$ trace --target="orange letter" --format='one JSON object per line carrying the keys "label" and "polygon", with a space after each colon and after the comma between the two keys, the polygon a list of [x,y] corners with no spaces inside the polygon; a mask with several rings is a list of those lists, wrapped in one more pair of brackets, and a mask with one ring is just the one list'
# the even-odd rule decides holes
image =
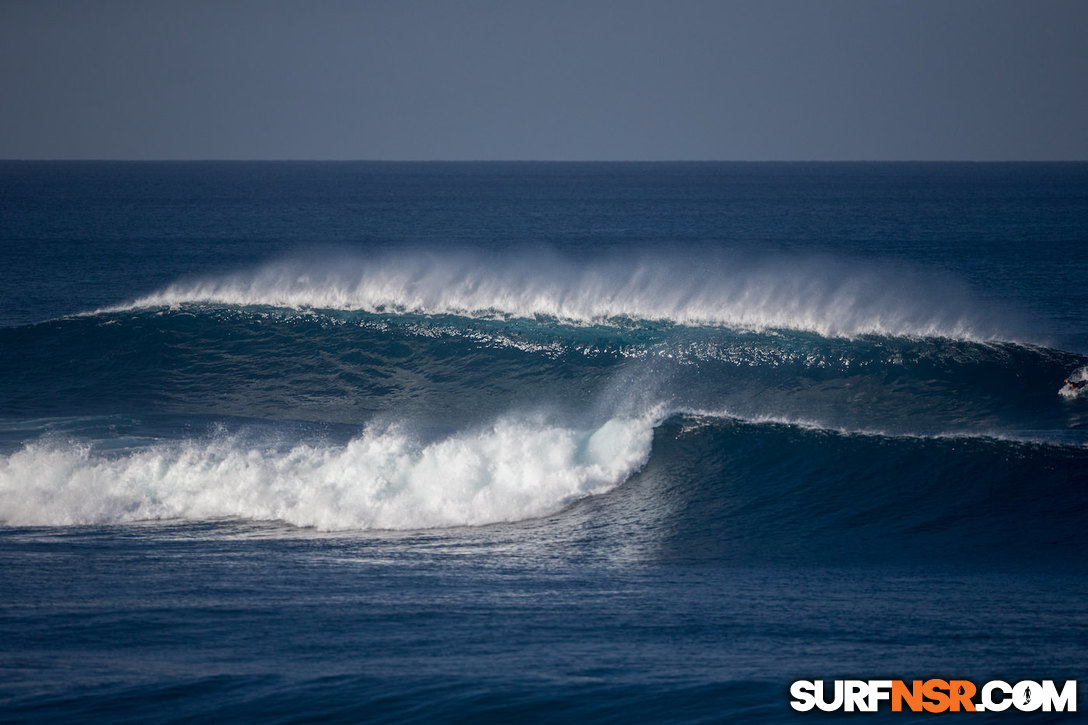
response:
{"label": "orange letter", "polygon": [[954,680],[949,682],[950,688],[950,711],[959,712],[962,705],[963,710],[972,712],[976,709],[971,699],[976,692],[976,687],[972,682],[963,680]]}
{"label": "orange letter", "polygon": [[932,712],[936,713],[946,711],[949,706],[949,697],[945,693],[949,688],[949,682],[939,679],[932,679],[925,682],[923,686],[923,695],[933,702],[924,703],[924,709],[928,712]]}
{"label": "orange letter", "polygon": [[898,712],[902,711],[903,701],[907,700],[908,707],[915,712],[921,711],[923,707],[922,694],[922,681],[914,680],[912,684],[912,688],[908,689],[903,681],[898,680],[892,682],[892,711]]}

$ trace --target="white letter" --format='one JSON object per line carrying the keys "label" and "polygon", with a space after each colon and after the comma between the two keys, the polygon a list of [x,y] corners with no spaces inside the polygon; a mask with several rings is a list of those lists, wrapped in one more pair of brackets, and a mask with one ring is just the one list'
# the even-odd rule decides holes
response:
{"label": "white letter", "polygon": [[869,681],[869,689],[868,707],[867,711],[874,712],[879,708],[879,702],[883,700],[890,700],[890,693],[892,686],[892,681],[884,680]]}
{"label": "white letter", "polygon": [[1077,689],[1075,680],[1065,681],[1061,693],[1058,692],[1053,681],[1049,680],[1045,680],[1042,684],[1045,699],[1044,704],[1044,711],[1050,712],[1052,708],[1060,712],[1063,711],[1076,712],[1076,701]]}
{"label": "white letter", "polygon": [[843,693],[843,681],[839,680],[834,680],[834,699],[830,702],[824,701],[823,681],[817,681],[817,696],[816,704],[819,709],[823,711],[830,712],[839,709],[842,705],[844,696]]}
{"label": "white letter", "polygon": [[845,686],[844,698],[846,711],[851,712],[856,709],[859,711],[867,711],[866,703],[868,690],[866,681],[856,680],[849,680],[844,682]]}
{"label": "white letter", "polygon": [[790,703],[792,708],[798,711],[805,712],[811,710],[815,705],[815,685],[810,681],[799,680],[794,682],[791,686],[790,693],[794,699]]}
{"label": "white letter", "polygon": [[1000,680],[987,682],[982,689],[981,697],[986,711],[1005,711],[1013,702],[1007,697],[1003,697],[1002,701],[994,701],[991,694],[994,690],[999,690],[1006,695],[1011,695],[1012,689],[1008,683]]}

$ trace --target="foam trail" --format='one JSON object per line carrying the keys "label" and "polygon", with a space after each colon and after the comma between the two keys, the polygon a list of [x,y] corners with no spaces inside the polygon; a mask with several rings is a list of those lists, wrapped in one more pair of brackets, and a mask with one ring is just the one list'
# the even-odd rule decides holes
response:
{"label": "foam trail", "polygon": [[902,270],[816,258],[772,257],[723,260],[659,258],[636,260],[599,260],[584,265],[561,259],[528,256],[485,259],[472,254],[392,256],[373,260],[345,259],[330,263],[290,261],[268,265],[250,273],[173,284],[128,306],[101,311],[187,304],[251,305],[391,313],[436,314],[500,318],[549,318],[575,324],[612,324],[618,321],[649,321],[750,330],[782,329],[808,331],[831,337],[851,337],[868,334],[982,340],[1011,339],[983,316],[958,284],[928,280]]}
{"label": "foam trail", "polygon": [[606,491],[625,480],[648,460],[655,421],[650,418],[611,419],[598,429],[583,431],[508,417],[481,431],[457,435],[428,445],[415,444],[409,436],[393,430],[367,432],[343,446],[296,445],[288,450],[264,449],[245,444],[237,435],[151,446],[115,458],[96,453],[90,447],[37,442],[0,459],[0,521],[8,525],[79,525],[176,518],[202,520],[226,517],[280,521],[323,529],[409,529],[483,524],[532,518],[551,513],[576,499]]}

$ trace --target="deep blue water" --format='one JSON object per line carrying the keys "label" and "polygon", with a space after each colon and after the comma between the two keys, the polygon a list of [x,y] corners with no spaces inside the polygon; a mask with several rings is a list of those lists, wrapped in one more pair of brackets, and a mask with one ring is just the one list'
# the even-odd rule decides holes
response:
{"label": "deep blue water", "polygon": [[1063,384],[1088,378],[1088,164],[505,164],[0,162],[0,721],[378,721],[777,722],[808,719],[788,707],[794,679],[1079,679],[1083,691],[1088,636],[1088,396]]}

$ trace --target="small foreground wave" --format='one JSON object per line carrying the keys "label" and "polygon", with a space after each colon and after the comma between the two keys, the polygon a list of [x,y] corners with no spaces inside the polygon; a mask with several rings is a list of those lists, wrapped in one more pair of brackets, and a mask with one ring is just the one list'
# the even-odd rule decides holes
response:
{"label": "small foreground wave", "polygon": [[[834,559],[841,561],[939,556],[1071,559],[1088,551],[1083,521],[1088,502],[1081,480],[1088,456],[1083,435],[1076,441],[1015,439],[981,434],[901,434],[829,428],[815,421],[657,410],[648,415],[612,418],[598,427],[565,427],[534,416],[500,418],[489,425],[423,444],[398,428],[370,428],[341,444],[277,443],[275,430],[245,431],[114,448],[106,440],[74,445],[47,435],[0,459],[0,523],[9,526],[106,525],[155,520],[276,522],[326,531],[411,530],[521,522],[548,516],[546,528],[561,538],[588,525],[601,545],[629,555],[738,561]],[[542,529],[532,525],[523,531],[534,538]]]}

